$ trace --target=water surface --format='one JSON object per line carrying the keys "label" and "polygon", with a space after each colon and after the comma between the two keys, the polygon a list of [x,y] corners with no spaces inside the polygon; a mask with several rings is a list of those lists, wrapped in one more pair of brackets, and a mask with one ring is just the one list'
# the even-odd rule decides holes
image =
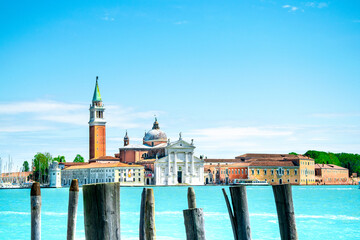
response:
{"label": "water surface", "polygon": [[[293,195],[299,239],[319,240],[328,239],[360,239],[360,191],[357,186],[293,186]],[[185,239],[185,230],[183,219],[182,210],[187,208],[187,187],[154,187],[157,239]],[[10,189],[8,190],[0,190],[0,239],[4,240],[11,239],[30,239],[30,189]],[[247,187],[252,237],[254,239],[280,239],[275,205],[271,187]],[[232,239],[232,230],[225,203],[220,186],[195,187],[198,207],[203,207],[205,214],[206,239]],[[41,189],[42,197],[42,239],[62,240],[66,238],[67,213],[69,188],[60,189]],[[120,192],[121,198],[121,231],[122,239],[138,239],[138,230],[141,187],[123,187]],[[82,192],[80,188],[80,192],[76,239],[84,239],[83,206]]]}

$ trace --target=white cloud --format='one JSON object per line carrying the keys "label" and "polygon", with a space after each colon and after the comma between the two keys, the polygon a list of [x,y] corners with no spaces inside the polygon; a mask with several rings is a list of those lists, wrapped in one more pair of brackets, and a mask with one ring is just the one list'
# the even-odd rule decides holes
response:
{"label": "white cloud", "polygon": [[[20,102],[0,103],[0,109],[8,109],[1,114],[6,115],[10,118],[6,119],[3,118],[0,122],[4,125],[9,126],[9,129],[16,129],[26,131],[26,127],[29,123],[40,121],[47,126],[57,127],[56,123],[63,123],[68,125],[87,126],[89,119],[89,104],[73,104],[51,101],[30,101],[28,102]],[[105,118],[108,123],[108,126],[126,129],[136,128],[144,126],[141,122],[145,119],[153,118],[154,115],[162,114],[162,112],[156,110],[139,112],[131,108],[126,108],[116,105],[110,105],[106,105]],[[14,121],[15,118],[18,121]]]}
{"label": "white cloud", "polygon": [[289,136],[293,134],[292,131],[280,129],[274,129],[276,128],[271,129],[260,127],[221,127],[217,128],[211,128],[194,130],[188,133],[191,135],[199,136],[199,137],[205,140],[210,139],[210,140],[217,139],[222,140],[229,139],[227,140],[235,139],[251,137],[262,137],[285,136]]}
{"label": "white cloud", "polygon": [[289,12],[293,12],[299,10],[299,8],[295,6],[287,5],[283,5],[282,8],[289,9]]}
{"label": "white cloud", "polygon": [[73,111],[82,109],[84,106],[80,104],[71,104],[52,101],[31,101],[27,102],[9,102],[11,103],[6,102],[0,103],[0,108],[5,109],[7,110],[2,112],[3,115],[13,114],[28,113],[37,113],[53,111]]}
{"label": "white cloud", "polygon": [[315,2],[308,2],[304,5],[307,7],[320,8],[320,9],[323,8],[328,7],[328,4],[325,2],[319,2],[321,3]]}

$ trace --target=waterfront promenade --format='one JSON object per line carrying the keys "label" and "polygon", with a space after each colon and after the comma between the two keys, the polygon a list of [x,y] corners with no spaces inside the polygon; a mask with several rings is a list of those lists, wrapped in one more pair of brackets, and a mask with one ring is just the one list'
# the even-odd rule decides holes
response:
{"label": "waterfront promenade", "polygon": [[[357,186],[293,186],[293,195],[299,239],[353,239],[360,235],[360,210],[359,206],[360,192]],[[156,219],[157,239],[185,239],[185,228],[183,222],[182,210],[187,208],[187,187],[154,187]],[[0,191],[0,235],[0,239],[30,239],[30,189],[10,189]],[[275,204],[271,187],[248,187],[247,189],[252,233],[253,239],[279,239],[279,234]],[[195,188],[198,206],[204,208],[205,216],[205,224],[207,239],[232,239],[232,231],[225,203],[221,190],[222,186],[204,186]],[[66,239],[66,230],[68,195],[68,187],[59,189],[42,189],[42,239]],[[139,218],[140,198],[142,187],[123,187],[121,191],[121,231],[122,239],[137,239]],[[80,189],[79,207],[78,213],[76,239],[84,239],[83,206],[82,193]]]}

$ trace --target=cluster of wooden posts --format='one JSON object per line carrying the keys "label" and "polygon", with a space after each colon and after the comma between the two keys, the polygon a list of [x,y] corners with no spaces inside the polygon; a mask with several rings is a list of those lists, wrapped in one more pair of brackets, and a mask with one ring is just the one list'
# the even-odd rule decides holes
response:
{"label": "cluster of wooden posts", "polygon": [[[120,228],[120,187],[119,183],[101,183],[99,184],[83,185],[84,215],[85,236],[87,240],[117,240],[121,239]],[[246,190],[245,186],[230,187],[231,203],[224,188],[222,189],[225,199],[235,240],[251,240],[251,233]],[[280,232],[281,240],[293,240],[298,239],[297,235],[294,210],[292,196],[291,185],[280,185],[272,186],[277,210]],[[188,209],[183,210],[184,221],[187,240],[206,240],[205,233],[203,209],[196,206],[196,199],[194,189],[189,186],[187,195],[188,203]],[[139,231],[139,240],[156,240],[155,215],[155,204],[153,188],[144,188],[141,197]],[[31,190],[31,240],[41,240],[41,195],[39,183],[33,183]],[[75,178],[71,184],[69,195],[67,239],[71,240],[75,239],[76,222],[79,190],[78,182]]]}

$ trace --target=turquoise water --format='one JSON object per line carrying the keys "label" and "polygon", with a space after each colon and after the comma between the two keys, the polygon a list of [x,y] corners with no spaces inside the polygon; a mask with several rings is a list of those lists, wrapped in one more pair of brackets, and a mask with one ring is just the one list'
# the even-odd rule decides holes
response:
{"label": "turquoise water", "polygon": [[[360,239],[360,191],[357,186],[293,186],[293,195],[299,239]],[[155,202],[157,239],[185,239],[185,230],[183,220],[182,210],[187,208],[187,187],[154,187]],[[10,190],[0,190],[0,239],[30,239],[30,189],[12,189]],[[271,187],[247,187],[252,237],[254,239],[280,239],[279,234],[276,211]],[[205,225],[207,239],[232,239],[232,231],[225,203],[220,186],[205,186],[203,187],[195,187],[198,207],[203,207],[205,214]],[[42,239],[62,240],[66,238],[68,191],[67,187],[60,189],[42,189]],[[122,239],[138,239],[138,228],[140,201],[142,187],[123,187],[121,191],[121,229]],[[80,192],[76,239],[84,239],[82,192]]]}

